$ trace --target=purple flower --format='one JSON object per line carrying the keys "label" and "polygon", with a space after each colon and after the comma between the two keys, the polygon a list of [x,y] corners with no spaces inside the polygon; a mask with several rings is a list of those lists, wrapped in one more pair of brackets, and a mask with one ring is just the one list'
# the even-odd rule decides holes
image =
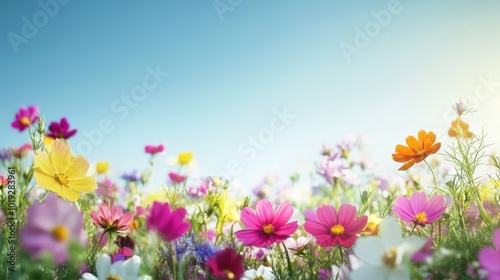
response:
{"label": "purple flower", "polygon": [[480,250],[478,257],[479,261],[481,265],[488,273],[488,279],[491,280],[496,279],[496,280],[500,279],[500,261],[499,263],[500,255],[500,229],[496,229],[493,234],[492,239],[494,247],[486,247]]}
{"label": "purple flower", "polygon": [[152,206],[150,215],[147,218],[146,223],[148,230],[153,230],[157,232],[164,240],[169,242],[174,240],[180,237],[185,233],[191,228],[191,224],[184,220],[187,214],[186,209],[182,208],[177,209],[172,211],[168,203],[162,203],[155,201]]}
{"label": "purple flower", "polygon": [[48,137],[56,139],[57,138],[68,139],[76,134],[77,130],[76,129],[70,130],[70,126],[66,118],[64,116],[60,121],[59,123],[54,121],[49,125],[49,133],[46,133]]}
{"label": "purple flower", "polygon": [[410,199],[400,196],[396,199],[397,203],[393,207],[393,211],[398,215],[400,219],[407,222],[411,222],[417,225],[423,226],[423,225],[432,223],[441,218],[446,208],[446,202],[444,197],[439,195],[434,195],[428,201],[427,195],[423,192],[414,192]]}
{"label": "purple flower", "polygon": [[51,252],[56,264],[60,265],[69,260],[68,246],[71,241],[78,241],[84,246],[86,242],[86,235],[82,229],[83,223],[83,214],[72,204],[62,199],[51,191],[47,196],[43,205],[37,200],[27,209],[27,222],[20,232],[20,237],[21,245],[33,258],[37,259],[45,252]]}
{"label": "purple flower", "polygon": [[12,127],[19,130],[21,132],[23,131],[38,120],[38,108],[35,106],[30,106],[27,108],[21,106],[18,112],[15,116],[15,119],[11,124]]}
{"label": "purple flower", "polygon": [[330,156],[324,156],[323,161],[318,165],[317,169],[317,173],[325,178],[328,183],[333,184],[334,179],[344,178],[349,172],[349,167],[347,162],[340,160],[341,154],[339,153],[335,153]]}
{"label": "purple flower", "polygon": [[413,254],[411,258],[411,261],[417,263],[426,261],[427,258],[431,257],[434,253],[434,247],[433,240],[432,238],[428,238],[426,242],[422,248],[418,251]]}
{"label": "purple flower", "polygon": [[105,197],[106,196],[111,197],[117,190],[117,188],[113,181],[109,179],[105,179],[104,181],[98,182],[98,187],[96,191],[97,195]]}
{"label": "purple flower", "polygon": [[10,160],[11,156],[8,151],[8,150],[4,148],[5,149],[0,149],[0,161],[5,161]]}
{"label": "purple flower", "polygon": [[141,180],[142,176],[135,170],[133,172],[121,174],[123,175],[120,177],[128,182],[139,182]]}

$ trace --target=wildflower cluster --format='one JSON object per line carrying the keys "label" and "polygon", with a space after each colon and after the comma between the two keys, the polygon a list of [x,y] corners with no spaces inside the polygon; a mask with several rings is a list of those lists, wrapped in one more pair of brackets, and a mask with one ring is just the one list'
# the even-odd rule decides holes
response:
{"label": "wildflower cluster", "polygon": [[[149,164],[142,172],[138,169],[125,172],[118,178],[112,177],[113,160],[90,163],[82,156],[73,154],[70,138],[77,134],[65,116],[47,126],[37,106],[21,107],[10,125],[21,133],[28,132],[29,143],[0,150],[0,224],[6,225],[10,199],[5,189],[10,179],[6,167],[14,168],[19,173],[15,227],[20,228],[15,237],[20,246],[15,250],[16,272],[9,272],[5,258],[10,250],[7,231],[0,227],[1,251],[0,270],[29,279],[274,279],[500,279],[500,206],[500,159],[493,154],[488,158],[484,135],[474,134],[464,119],[469,111],[466,104],[460,102],[454,105],[457,117],[448,129],[449,144],[445,149],[434,132],[422,130],[405,138],[405,145],[396,144],[392,160],[401,165],[399,171],[379,173],[365,153],[366,138],[349,136],[335,145],[324,145],[307,181],[300,173],[292,174],[289,181],[282,183],[270,175],[253,189],[253,195],[245,197],[240,194],[245,192],[227,179],[216,177],[196,178],[191,172],[194,156],[190,151],[181,152],[162,167],[158,161],[167,151],[165,143],[149,144],[139,148],[149,160]],[[165,183],[160,186],[153,186],[150,179],[159,170],[164,173]],[[488,165],[490,172],[481,175],[481,165]]]}

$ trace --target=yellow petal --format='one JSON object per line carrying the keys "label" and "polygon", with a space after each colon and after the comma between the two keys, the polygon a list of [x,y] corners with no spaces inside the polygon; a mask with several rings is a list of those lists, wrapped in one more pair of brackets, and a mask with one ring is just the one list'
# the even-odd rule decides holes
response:
{"label": "yellow petal", "polygon": [[89,165],[87,161],[81,156],[77,156],[72,160],[68,166],[68,167],[64,174],[69,178],[73,178],[85,176],[89,168]]}
{"label": "yellow petal", "polygon": [[61,139],[56,139],[52,145],[50,156],[50,160],[54,168],[56,173],[66,173],[68,167],[73,157],[72,156],[71,149],[69,143]]}
{"label": "yellow petal", "polygon": [[56,182],[54,176],[48,175],[43,172],[38,168],[37,167],[34,171],[34,176],[37,184],[42,188],[51,191],[58,193],[60,187],[59,183]]}
{"label": "yellow petal", "polygon": [[97,189],[97,186],[96,179],[92,177],[86,176],[82,176],[84,177],[70,178],[68,185],[68,187],[72,190],[80,193],[81,192],[85,193],[90,192],[91,192]]}
{"label": "yellow petal", "polygon": [[39,168],[43,173],[54,176],[56,173],[53,166],[50,161],[48,152],[44,151],[42,151],[35,154],[34,159],[34,168]]}
{"label": "yellow petal", "polygon": [[67,187],[64,186],[60,188],[61,189],[57,192],[56,192],[59,196],[71,202],[75,202],[77,200],[81,197],[78,193],[72,190]]}

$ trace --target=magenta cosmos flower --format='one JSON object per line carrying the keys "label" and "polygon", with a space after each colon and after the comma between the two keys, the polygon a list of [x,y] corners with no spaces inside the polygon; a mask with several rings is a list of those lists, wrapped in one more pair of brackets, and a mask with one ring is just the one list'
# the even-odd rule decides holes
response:
{"label": "magenta cosmos flower", "polygon": [[165,145],[163,144],[159,144],[158,146],[150,145],[146,145],[145,148],[145,152],[149,154],[154,155],[156,154],[164,151]]}
{"label": "magenta cosmos flower", "polygon": [[248,207],[244,208],[241,213],[241,222],[248,228],[235,232],[236,237],[246,246],[268,247],[274,243],[278,243],[287,239],[297,230],[298,226],[297,221],[287,223],[293,215],[293,207],[288,203],[283,203],[274,211],[271,202],[265,199],[257,201],[256,207],[256,211]]}
{"label": "magenta cosmos flower", "polygon": [[23,131],[38,120],[38,108],[35,106],[30,106],[27,108],[21,106],[18,112],[15,116],[15,119],[11,124],[12,127],[19,130],[21,132]]}
{"label": "magenta cosmos flower", "polygon": [[64,116],[60,121],[60,122],[53,121],[49,126],[49,133],[47,133],[47,136],[54,139],[58,138],[67,139],[75,135],[77,131],[76,129],[70,130],[70,126],[66,118]]}
{"label": "magenta cosmos flower", "polygon": [[184,176],[174,172],[169,172],[168,175],[172,183],[177,184],[183,183],[187,178],[187,176]]}
{"label": "magenta cosmos flower", "polygon": [[112,232],[116,232],[120,233],[126,231],[130,229],[130,224],[134,216],[132,213],[128,212],[124,214],[120,206],[116,206],[111,209],[109,209],[106,203],[102,203],[99,208],[99,212],[93,211],[90,212],[92,223],[101,228],[108,233]]}
{"label": "magenta cosmos flower", "polygon": [[316,240],[319,245],[325,248],[339,244],[343,247],[351,247],[357,238],[357,235],[363,230],[367,223],[368,217],[364,216],[356,219],[357,211],[355,206],[348,204],[344,204],[339,207],[338,213],[332,205],[324,205],[319,207],[316,212],[317,215],[311,219],[306,218],[304,228],[307,232],[316,237]]}
{"label": "magenta cosmos flower", "polygon": [[21,246],[35,259],[41,257],[42,253],[47,252],[51,253],[55,263],[59,265],[64,263],[69,259],[68,246],[71,241],[75,241],[80,242],[83,247],[86,242],[86,235],[82,229],[83,225],[83,214],[72,204],[62,199],[51,191],[46,197],[45,202],[42,204],[37,200],[27,209],[27,222],[20,232]]}
{"label": "magenta cosmos flower", "polygon": [[178,238],[188,231],[191,227],[191,224],[184,220],[187,214],[186,210],[182,207],[172,211],[168,203],[162,203],[155,201],[152,206],[150,214],[147,218],[146,223],[148,229],[156,231],[164,240],[169,242],[174,240]]}
{"label": "magenta cosmos flower", "polygon": [[494,231],[492,238],[493,244],[495,248],[490,247],[486,247],[480,250],[478,257],[481,265],[488,273],[488,279],[491,280],[495,279],[496,280],[500,279],[500,261],[499,263],[500,257],[500,228]]}
{"label": "magenta cosmos flower", "polygon": [[413,223],[421,226],[432,223],[440,219],[446,208],[444,196],[433,195],[429,201],[425,192],[414,192],[410,199],[400,196],[396,200],[397,204],[393,206],[393,211],[398,215],[401,220]]}
{"label": "magenta cosmos flower", "polygon": [[209,272],[215,276],[219,280],[232,280],[239,279],[243,276],[244,272],[243,260],[242,256],[232,249],[231,248],[227,248],[223,250],[216,253],[214,257],[208,259],[207,265]]}

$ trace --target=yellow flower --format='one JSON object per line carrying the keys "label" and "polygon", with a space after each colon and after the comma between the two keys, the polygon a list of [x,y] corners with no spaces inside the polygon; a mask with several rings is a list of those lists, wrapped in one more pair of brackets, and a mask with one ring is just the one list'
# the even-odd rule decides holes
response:
{"label": "yellow flower", "polygon": [[364,235],[378,235],[379,229],[379,225],[382,220],[382,219],[373,214],[371,214],[368,216],[368,220],[366,225],[364,229],[361,234]]}
{"label": "yellow flower", "polygon": [[49,153],[51,148],[53,141],[54,143],[54,138],[48,137],[49,136],[44,136],[43,140],[43,144],[45,148]]}
{"label": "yellow flower", "polygon": [[106,173],[109,167],[109,163],[108,162],[100,161],[102,162],[97,162],[96,165],[96,171],[98,174],[102,174]]}
{"label": "yellow flower", "polygon": [[178,156],[178,164],[183,165],[187,165],[191,161],[193,157],[193,153],[191,152],[180,152]]}
{"label": "yellow flower", "polygon": [[54,192],[64,199],[73,202],[81,198],[80,193],[86,193],[94,191],[97,188],[96,179],[92,177],[86,176],[89,166],[88,162],[81,156],[73,157],[69,143],[62,139],[57,139],[52,143],[50,151],[40,151],[35,155],[34,162],[34,176],[36,181],[39,186],[47,190]]}

